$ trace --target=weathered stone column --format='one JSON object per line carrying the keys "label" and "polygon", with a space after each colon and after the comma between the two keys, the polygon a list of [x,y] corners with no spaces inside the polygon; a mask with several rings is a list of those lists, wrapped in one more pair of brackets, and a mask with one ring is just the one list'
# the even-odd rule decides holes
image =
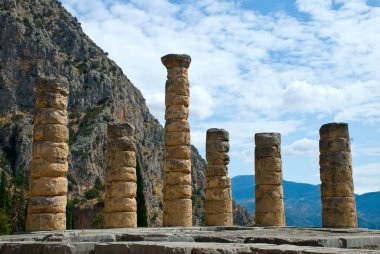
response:
{"label": "weathered stone column", "polygon": [[282,177],[281,144],[281,137],[279,133],[257,133],[255,136],[255,184],[255,221],[257,225],[268,226],[285,226],[285,219],[283,197]]}
{"label": "weathered stone column", "polygon": [[228,166],[230,158],[228,154],[229,148],[229,133],[223,129],[212,128],[207,130],[206,139],[206,157],[207,161],[206,176],[206,201],[205,205],[206,209],[206,226],[232,226],[233,224],[232,202],[231,185],[231,181],[228,175]]}
{"label": "weathered stone column", "polygon": [[137,189],[136,178],[136,150],[133,135],[133,129],[129,124],[126,123],[122,124],[109,124],[107,132],[108,134],[107,163],[105,197],[104,222],[104,228],[128,228],[137,227],[137,214],[136,193]]}
{"label": "weathered stone column", "polygon": [[30,171],[29,199],[27,213],[27,230],[62,230],[66,229],[67,180],[68,162],[67,163],[68,149],[68,143],[69,134],[67,126],[67,109],[69,89],[69,84],[66,78],[60,77],[39,77],[36,82],[36,97],[34,123],[33,146],[32,159]]}
{"label": "weathered stone column", "polygon": [[191,198],[192,192],[190,150],[190,129],[188,121],[189,109],[189,98],[190,94],[189,89],[188,70],[191,60],[190,56],[186,55],[180,55],[170,54],[161,58],[162,62],[167,69],[166,94],[165,102],[166,106],[165,117],[165,165],[164,186],[163,201],[164,211],[163,226],[192,226],[192,202]]}
{"label": "weathered stone column", "polygon": [[323,227],[357,227],[356,203],[355,202],[353,181],[352,174],[352,163],[350,141],[348,127],[347,123],[330,123],[323,125],[320,129],[320,140],[319,144],[320,154],[320,168],[321,188],[322,210],[322,223]]}

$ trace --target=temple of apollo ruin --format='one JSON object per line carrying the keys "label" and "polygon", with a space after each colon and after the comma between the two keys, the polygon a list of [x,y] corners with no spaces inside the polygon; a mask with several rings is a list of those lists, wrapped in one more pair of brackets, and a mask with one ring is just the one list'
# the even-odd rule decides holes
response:
{"label": "temple of apollo ruin", "polygon": [[[39,77],[36,83],[36,94],[33,141],[33,156],[30,171],[30,184],[27,217],[27,231],[49,230],[66,230],[66,219],[68,155],[67,101],[69,94],[69,83],[65,77]],[[165,117],[164,142],[165,146],[164,163],[163,210],[163,227],[192,227],[192,191],[190,149],[190,126],[188,121],[189,113],[190,89],[188,74],[191,58],[187,55],[169,54],[160,59],[167,70],[167,79],[165,87]],[[356,208],[353,185],[350,142],[347,123],[331,123],[322,126],[320,130],[320,173],[321,181],[322,221],[323,227],[356,228],[357,224]],[[136,199],[136,148],[133,127],[127,123],[108,124],[108,134],[104,222],[105,228],[137,228]],[[272,226],[281,227],[285,226],[284,198],[282,182],[281,137],[279,133],[268,132],[255,134],[255,201],[256,205],[255,218],[257,226]],[[205,190],[206,226],[233,226],[231,183],[228,173],[229,155],[229,132],[223,129],[209,128],[206,134],[206,157],[207,161]]]}

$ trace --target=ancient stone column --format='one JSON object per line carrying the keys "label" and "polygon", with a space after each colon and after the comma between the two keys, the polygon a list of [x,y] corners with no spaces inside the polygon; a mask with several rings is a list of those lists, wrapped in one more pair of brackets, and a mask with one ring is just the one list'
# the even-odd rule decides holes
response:
{"label": "ancient stone column", "polygon": [[229,149],[229,133],[223,129],[212,128],[207,130],[206,139],[206,157],[207,161],[206,176],[206,201],[205,205],[206,209],[206,226],[232,226],[233,224],[232,202],[231,185],[231,181],[228,175],[228,171],[229,157],[228,153]]}
{"label": "ancient stone column", "polygon": [[355,202],[353,181],[352,174],[352,163],[348,125],[345,123],[329,123],[322,126],[319,131],[320,135],[319,150],[320,148],[320,168],[321,188],[322,210],[322,223],[323,227],[357,227],[356,203]]}
{"label": "ancient stone column", "polygon": [[255,145],[256,143],[255,152],[255,221],[257,225],[266,226],[285,226],[285,219],[283,197],[282,177],[281,144],[281,137],[279,133],[257,133],[255,136]]}
{"label": "ancient stone column", "polygon": [[126,123],[122,124],[109,124],[107,132],[108,134],[107,163],[105,197],[104,222],[104,228],[130,228],[137,227],[137,213],[136,194],[137,190],[136,177],[136,150],[133,135],[133,129],[129,124]]}
{"label": "ancient stone column", "polygon": [[69,89],[69,85],[67,79],[62,77],[39,77],[36,82],[34,127],[32,160],[30,171],[29,199],[27,213],[27,230],[62,230],[66,229],[67,180],[68,162],[67,163],[68,149],[68,143],[69,134],[67,126],[68,121],[67,114],[67,109]]}
{"label": "ancient stone column", "polygon": [[165,170],[164,179],[163,202],[164,209],[163,226],[192,226],[192,202],[191,198],[192,192],[190,150],[190,129],[188,121],[189,109],[189,91],[188,70],[191,60],[190,56],[186,55],[180,55],[170,54],[161,58],[162,62],[167,69],[166,94],[165,102],[166,106],[165,117]]}

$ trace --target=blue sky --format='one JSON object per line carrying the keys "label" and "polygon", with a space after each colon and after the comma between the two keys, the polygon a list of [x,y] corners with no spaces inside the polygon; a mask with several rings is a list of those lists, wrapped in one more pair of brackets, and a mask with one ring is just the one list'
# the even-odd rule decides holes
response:
{"label": "blue sky", "polygon": [[230,132],[231,160],[229,170],[230,176],[254,174],[254,132],[280,132],[282,136],[282,154],[284,180],[319,184],[318,143],[320,125],[331,122],[348,122],[352,140],[355,192],[360,193],[380,190],[380,73],[379,69],[380,55],[380,0],[238,0],[234,1],[214,0],[185,1],[153,0],[63,0],[63,4],[81,23],[84,31],[115,60],[129,78],[142,92],[152,113],[164,124],[164,91],[166,71],[159,58],[168,53],[186,53],[192,57],[189,73],[191,88],[190,120],[192,132],[192,142],[204,155],[205,145],[205,133],[208,128],[223,128]]}

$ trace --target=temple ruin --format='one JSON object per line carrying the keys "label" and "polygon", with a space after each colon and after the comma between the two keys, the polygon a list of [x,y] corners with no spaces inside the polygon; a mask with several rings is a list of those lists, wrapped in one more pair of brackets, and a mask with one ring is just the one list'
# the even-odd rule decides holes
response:
{"label": "temple ruin", "polygon": [[322,210],[322,223],[323,227],[357,227],[356,203],[355,203],[353,179],[352,174],[352,163],[350,141],[348,126],[346,123],[329,123],[322,126],[319,131],[320,135],[319,150],[320,148],[320,168],[321,188]]}
{"label": "temple ruin", "polygon": [[167,69],[167,79],[165,89],[165,103],[166,107],[165,114],[165,132],[164,137],[165,147],[163,205],[164,210],[163,221],[163,226],[183,226],[187,227],[192,226],[192,199],[191,201],[192,192],[190,150],[190,129],[188,121],[189,111],[189,101],[190,91],[188,77],[188,70],[191,60],[190,56],[184,55],[169,54],[161,58],[162,63]]}
{"label": "temple ruin", "polygon": [[212,128],[207,130],[206,139],[206,157],[207,161],[206,174],[206,189],[205,193],[206,197],[205,205],[206,209],[206,226],[232,226],[233,224],[231,181],[228,175],[228,166],[230,158],[228,154],[229,148],[229,133],[223,129]]}
{"label": "temple ruin", "polygon": [[67,126],[68,121],[67,114],[67,109],[69,89],[69,84],[66,78],[60,77],[39,77],[36,82],[34,127],[32,160],[30,170],[29,199],[27,211],[27,230],[62,230],[66,229],[67,180],[68,162],[68,144],[69,134]]}
{"label": "temple ruin", "polygon": [[108,124],[107,132],[108,138],[106,179],[104,217],[104,228],[132,228],[137,227],[137,213],[136,194],[137,190],[136,177],[136,149],[133,137],[133,127],[127,123],[122,124]]}
{"label": "temple ruin", "polygon": [[279,133],[257,133],[255,136],[255,184],[255,224],[262,226],[285,226],[284,202],[283,197],[282,177],[281,144],[281,137]]}

